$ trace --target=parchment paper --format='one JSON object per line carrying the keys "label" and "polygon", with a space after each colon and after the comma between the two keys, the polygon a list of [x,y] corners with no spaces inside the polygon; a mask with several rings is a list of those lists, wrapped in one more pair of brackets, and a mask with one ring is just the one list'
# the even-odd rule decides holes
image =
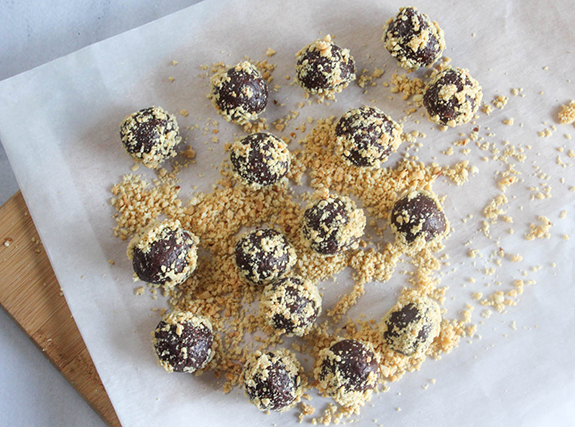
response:
{"label": "parchment paper", "polygon": [[[269,61],[277,65],[273,82],[280,86],[264,115],[270,123],[303,101],[303,90],[292,85],[296,51],[327,32],[336,36],[337,43],[350,49],[359,69],[386,68],[385,76],[366,94],[354,83],[334,103],[305,107],[295,125],[311,117],[341,116],[347,109],[366,104],[377,105],[393,117],[402,118],[405,102],[380,84],[398,70],[381,42],[382,26],[403,4],[397,1],[243,1],[209,0],[158,21],[97,44],[0,83],[0,136],[68,303],[123,426],[162,425],[290,425],[297,422],[297,411],[267,416],[258,412],[237,389],[224,396],[213,376],[168,375],[156,365],[149,337],[160,316],[150,309],[165,307],[165,300],[133,295],[132,269],[125,255],[126,243],[114,238],[110,189],[133,164],[119,144],[118,125],[127,114],[150,105],[160,105],[174,113],[187,109],[190,117],[177,116],[182,129],[200,123],[200,129],[184,129],[184,135],[197,151],[197,164],[182,173],[183,194],[191,195],[193,184],[208,192],[220,173],[215,168],[224,158],[223,144],[242,134],[239,128],[221,121],[206,98],[208,81],[199,66],[222,61],[232,66],[246,56],[259,61],[270,46],[278,52]],[[508,191],[514,224],[499,223],[491,230],[507,253],[520,253],[524,258],[519,264],[505,260],[495,277],[484,274],[496,245],[479,231],[484,204],[499,193],[492,175],[506,167],[497,161],[482,162],[481,157],[492,155],[471,144],[467,157],[456,148],[454,156],[441,154],[474,125],[441,132],[423,117],[418,125],[409,120],[406,131],[416,129],[427,134],[418,153],[422,161],[450,164],[467,158],[481,170],[460,188],[441,178],[433,190],[446,196],[445,210],[456,230],[445,244],[450,263],[442,268],[442,285],[449,286],[446,317],[457,318],[473,292],[507,291],[513,279],[536,280],[519,299],[519,305],[483,320],[478,303],[474,315],[481,337],[463,341],[459,348],[439,361],[427,361],[420,372],[409,374],[367,404],[358,417],[362,425],[430,425],[506,426],[575,425],[575,376],[573,368],[575,341],[573,242],[560,236],[574,233],[574,168],[557,165],[557,156],[572,165],[567,153],[575,145],[562,134],[575,132],[574,127],[556,124],[558,106],[575,97],[573,82],[574,10],[568,0],[550,2],[526,1],[421,1],[416,6],[442,25],[453,66],[467,67],[483,87],[487,103],[498,93],[511,97],[508,106],[488,117],[479,112],[481,133],[500,146],[502,141],[531,146],[526,163],[515,163],[523,181]],[[353,318],[363,313],[378,320],[393,303],[406,278],[398,274],[388,283],[366,285],[367,293],[349,313]],[[539,215],[546,215],[553,223],[550,239],[529,243],[522,237]],[[324,282],[324,311],[350,286],[350,281]],[[220,120],[219,144],[212,143],[201,127],[209,120]],[[530,201],[528,188],[549,184],[553,198]],[[551,138],[539,138],[536,133],[554,124],[558,129]],[[468,248],[479,249],[484,257],[471,259],[467,255]],[[329,401],[316,397],[311,404],[322,410]],[[524,98],[509,95],[510,88],[523,88]],[[513,117],[514,126],[504,126],[501,121]],[[561,210],[568,210],[567,219],[558,218]],[[548,177],[536,176],[538,166]],[[470,213],[474,216],[465,223],[460,220]],[[150,179],[154,173],[140,169]],[[511,225],[516,234],[506,233]]]}

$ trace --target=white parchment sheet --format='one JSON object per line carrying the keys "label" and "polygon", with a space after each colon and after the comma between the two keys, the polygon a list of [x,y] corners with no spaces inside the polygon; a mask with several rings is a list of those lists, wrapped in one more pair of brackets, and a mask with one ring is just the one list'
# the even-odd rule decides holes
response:
{"label": "white parchment sheet", "polygon": [[[377,105],[393,117],[402,118],[406,103],[381,84],[399,70],[381,42],[382,26],[403,4],[397,1],[314,1],[208,0],[183,11],[92,46],[0,83],[0,136],[75,319],[123,426],[172,425],[295,425],[298,410],[282,414],[261,415],[237,389],[224,396],[211,373],[198,377],[166,373],[156,365],[149,336],[160,317],[150,309],[166,307],[165,300],[133,295],[132,269],[125,255],[126,243],[114,238],[110,189],[134,164],[121,147],[117,128],[126,114],[155,104],[177,114],[184,135],[197,151],[197,163],[181,174],[184,199],[192,193],[192,185],[208,192],[220,173],[215,168],[224,158],[223,144],[242,134],[241,129],[222,121],[206,98],[208,80],[199,66],[223,61],[231,66],[246,57],[261,61],[269,47],[278,52],[269,61],[277,65],[272,85],[280,85],[264,115],[270,123],[304,101],[302,88],[292,86],[296,51],[327,32],[336,36],[337,43],[350,49],[360,70],[385,67],[385,75],[365,94],[355,83],[338,96],[338,102],[304,107],[294,126],[311,117],[340,116],[351,107]],[[490,230],[506,252],[524,256],[518,264],[505,259],[495,276],[484,273],[496,245],[479,231],[484,205],[499,193],[492,175],[506,168],[501,162],[480,160],[493,154],[470,144],[467,156],[457,146],[452,157],[442,153],[475,124],[442,132],[424,118],[405,123],[405,131],[418,130],[427,134],[417,154],[422,161],[449,165],[466,158],[480,170],[461,188],[440,177],[433,190],[446,197],[445,210],[455,230],[445,244],[450,263],[442,268],[442,286],[449,286],[446,305],[448,318],[457,318],[473,292],[508,291],[513,279],[536,280],[518,300],[518,306],[484,319],[480,315],[484,308],[475,303],[474,321],[482,338],[464,339],[459,348],[439,361],[427,361],[419,372],[409,374],[368,403],[357,418],[362,425],[443,426],[518,426],[575,425],[575,324],[574,241],[561,238],[565,233],[574,238],[575,169],[556,164],[558,155],[565,165],[575,162],[567,153],[575,144],[563,134],[575,134],[574,126],[557,124],[558,106],[575,98],[574,78],[575,12],[570,1],[420,1],[416,5],[444,28],[451,64],[469,69],[482,86],[487,103],[500,94],[510,97],[508,105],[489,116],[479,112],[480,135],[501,148],[503,140],[530,147],[525,163],[514,162],[522,180],[507,191],[513,224],[499,223]],[[398,273],[387,283],[367,284],[366,294],[348,315],[365,314],[378,320],[393,303],[406,278]],[[522,237],[541,214],[552,221],[551,238],[530,243]],[[325,312],[350,285],[349,280],[322,283]],[[544,187],[550,185],[552,198],[531,201],[529,187]],[[208,120],[220,121],[219,144],[202,130]],[[553,124],[558,128],[551,137],[541,138],[536,134]],[[328,401],[317,396],[312,403],[320,413]],[[484,257],[468,258],[470,248],[478,249]],[[510,88],[523,88],[524,97],[510,95]],[[138,172],[152,178],[154,173],[141,167]],[[513,126],[502,125],[503,119],[514,118]],[[191,114],[187,118],[177,113],[184,108]],[[474,216],[465,223],[460,220],[470,214]],[[185,129],[199,123],[200,129]]]}

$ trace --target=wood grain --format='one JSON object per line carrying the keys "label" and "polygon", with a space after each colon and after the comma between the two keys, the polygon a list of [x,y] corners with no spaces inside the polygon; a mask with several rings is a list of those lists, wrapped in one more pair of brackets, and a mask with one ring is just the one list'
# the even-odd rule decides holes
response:
{"label": "wood grain", "polygon": [[19,192],[0,208],[0,303],[23,329],[44,354],[108,425],[117,427],[120,423],[102,384],[90,356],[61,291],[45,251],[42,245],[21,193]]}

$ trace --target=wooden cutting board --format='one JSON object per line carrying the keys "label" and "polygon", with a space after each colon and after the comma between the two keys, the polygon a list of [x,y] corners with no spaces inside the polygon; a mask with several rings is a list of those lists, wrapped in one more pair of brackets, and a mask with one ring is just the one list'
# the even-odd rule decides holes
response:
{"label": "wooden cutting board", "polygon": [[107,395],[60,288],[21,193],[18,192],[0,208],[0,303],[23,329],[43,353],[109,426],[120,426],[119,420]]}

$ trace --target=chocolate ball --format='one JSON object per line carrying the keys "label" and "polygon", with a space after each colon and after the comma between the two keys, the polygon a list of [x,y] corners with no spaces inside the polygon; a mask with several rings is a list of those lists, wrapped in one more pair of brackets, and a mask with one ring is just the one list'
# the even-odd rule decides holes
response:
{"label": "chocolate ball", "polygon": [[127,255],[132,262],[135,273],[140,280],[151,283],[172,286],[182,284],[196,268],[197,260],[197,245],[199,241],[193,234],[183,229],[178,220],[167,220],[160,222],[155,222],[146,227],[139,233],[133,237],[128,247]]}
{"label": "chocolate ball", "polygon": [[203,369],[213,356],[213,342],[214,338],[211,322],[202,315],[196,315],[186,311],[174,311],[164,316],[155,330],[153,344],[160,364],[167,372],[181,372],[192,373],[199,369]]}
{"label": "chocolate ball", "polygon": [[439,306],[432,300],[426,297],[414,296],[402,298],[385,316],[383,322],[383,335],[384,339],[390,348],[395,351],[406,356],[411,356],[415,354],[424,354],[440,331],[441,317]]}
{"label": "chocolate ball", "polygon": [[348,161],[355,166],[364,167],[380,167],[382,163],[386,161],[390,153],[395,152],[401,143],[402,127],[378,108],[366,106],[348,111],[338,122],[335,129],[337,146],[337,151]]}
{"label": "chocolate ball", "polygon": [[212,86],[212,91],[210,97],[216,109],[226,120],[242,125],[250,121],[256,120],[259,114],[264,111],[268,100],[268,87],[266,82],[256,67],[247,61],[244,61],[231,68],[226,71],[222,70],[214,75],[211,80]]}
{"label": "chocolate ball", "polygon": [[457,126],[470,121],[475,113],[478,109],[482,99],[482,89],[476,80],[469,74],[468,70],[464,69],[448,67],[434,76],[429,84],[426,88],[423,97],[423,103],[427,110],[428,115],[431,121],[452,127]]}
{"label": "chocolate ball", "polygon": [[448,223],[440,204],[436,197],[427,191],[419,190],[412,190],[395,202],[390,219],[392,229],[400,241],[407,244],[413,244],[420,237],[426,242],[442,237],[447,233],[449,228]]}
{"label": "chocolate ball", "polygon": [[276,183],[286,176],[290,168],[291,160],[291,154],[284,141],[269,133],[256,133],[248,135],[241,139],[235,141],[230,150],[230,159],[233,170],[243,183],[255,188],[259,188]]}
{"label": "chocolate ball", "polygon": [[409,71],[413,71],[423,67],[430,67],[436,60],[440,58],[445,47],[444,32],[435,21],[432,22],[427,15],[420,12],[414,7],[405,7],[400,9],[399,13],[395,18],[389,21],[387,26],[384,31],[383,39],[386,48],[394,58],[398,60],[401,67]]}
{"label": "chocolate ball", "polygon": [[320,313],[321,309],[321,299],[317,287],[309,281],[296,277],[286,277],[265,287],[260,304],[260,310],[261,314],[274,329],[284,333],[288,336],[303,336],[308,332]]}
{"label": "chocolate ball", "polygon": [[284,276],[286,272],[290,270],[295,263],[296,259],[296,255],[294,250],[281,233],[272,229],[258,229],[245,234],[237,241],[235,248],[235,261],[238,268],[243,277],[251,283],[262,286],[275,281]]}
{"label": "chocolate ball", "polygon": [[352,200],[343,196],[328,196],[311,202],[304,211],[302,233],[305,240],[312,250],[322,255],[334,255],[357,247],[359,239],[363,234],[366,220],[362,210],[357,208]]}
{"label": "chocolate ball", "polygon": [[160,107],[151,107],[134,113],[126,117],[120,126],[120,134],[123,145],[128,154],[137,162],[149,168],[157,168],[165,159],[176,156],[175,146],[181,142],[181,138],[178,125],[175,116],[168,113]]}
{"label": "chocolate ball", "polygon": [[324,39],[319,39],[306,46],[296,54],[297,59],[296,68],[296,77],[298,82],[305,90],[311,94],[316,94],[325,95],[331,98],[337,93],[344,89],[350,82],[356,79],[355,70],[355,62],[348,49],[343,49],[331,42],[331,38],[328,34]]}
{"label": "chocolate ball", "polygon": [[376,387],[379,373],[379,365],[373,349],[367,344],[351,339],[339,339],[328,348],[320,351],[314,374],[319,383],[318,388],[322,394],[331,397],[343,406],[355,406],[368,398],[371,391]]}
{"label": "chocolate ball", "polygon": [[280,412],[290,409],[299,401],[303,393],[306,381],[302,368],[293,353],[285,349],[279,349],[272,352],[262,353],[258,351],[248,357],[242,375],[246,393],[251,402],[259,409],[263,411],[271,410]]}

